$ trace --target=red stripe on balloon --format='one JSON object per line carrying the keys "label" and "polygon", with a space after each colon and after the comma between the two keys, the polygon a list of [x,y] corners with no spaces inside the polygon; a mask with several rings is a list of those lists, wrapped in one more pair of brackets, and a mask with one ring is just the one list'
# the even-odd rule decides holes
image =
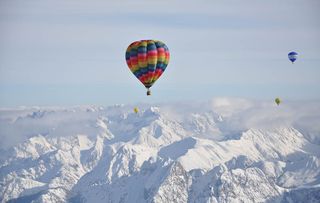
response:
{"label": "red stripe on balloon", "polygon": [[128,60],[126,60],[128,66],[131,67],[131,62],[129,58]]}
{"label": "red stripe on balloon", "polygon": [[138,57],[146,57],[147,55],[147,53],[138,53]]}
{"label": "red stripe on balloon", "polygon": [[148,56],[157,56],[157,51],[155,50],[153,51],[149,51],[147,52]]}
{"label": "red stripe on balloon", "polygon": [[147,75],[147,81],[150,82],[151,82],[152,79],[154,75],[154,71],[150,71]]}
{"label": "red stripe on balloon", "polygon": [[165,49],[161,47],[162,48],[158,48],[157,51],[161,53],[164,53],[165,51]]}
{"label": "red stripe on balloon", "polygon": [[130,60],[132,65],[137,65],[138,63],[138,58],[136,57],[131,57]]}
{"label": "red stripe on balloon", "polygon": [[164,72],[160,69],[157,69],[157,73],[156,74],[158,79],[162,74]]}
{"label": "red stripe on balloon", "polygon": [[147,61],[147,54],[138,54],[138,60],[139,62],[143,62]]}
{"label": "red stripe on balloon", "polygon": [[149,53],[147,54],[151,53],[155,53],[156,55],[157,51],[156,49],[154,50],[150,50],[146,51]]}
{"label": "red stripe on balloon", "polygon": [[146,75],[147,74],[145,74],[138,79],[144,84],[146,83],[146,78],[147,80]]}

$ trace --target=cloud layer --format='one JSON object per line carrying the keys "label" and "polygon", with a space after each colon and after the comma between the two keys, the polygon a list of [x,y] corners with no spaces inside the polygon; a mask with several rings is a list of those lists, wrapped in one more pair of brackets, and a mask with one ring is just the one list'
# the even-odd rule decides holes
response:
{"label": "cloud layer", "polygon": [[[320,102],[296,102],[284,101],[279,107],[272,101],[264,101],[250,100],[238,98],[216,98],[209,101],[203,102],[190,102],[168,103],[158,104],[160,115],[170,121],[178,122],[185,130],[191,134],[198,134],[207,137],[215,137],[215,139],[227,139],[231,137],[235,138],[241,135],[241,133],[249,129],[253,128],[266,130],[283,127],[293,127],[300,131],[309,139],[313,142],[320,143]],[[121,132],[121,128],[126,128],[135,123],[135,117],[133,111],[134,106],[128,105],[120,105],[122,106],[98,107],[85,107],[53,108],[53,107],[9,109],[2,109],[0,112],[0,148],[7,148],[23,141],[30,137],[38,135],[51,136],[55,137],[85,134],[91,136],[96,136],[105,129],[100,127],[102,122],[108,127],[109,123],[115,132]],[[153,115],[145,114],[141,117],[141,122],[147,124],[152,120],[158,118]],[[137,105],[142,113],[155,105],[145,104]]]}

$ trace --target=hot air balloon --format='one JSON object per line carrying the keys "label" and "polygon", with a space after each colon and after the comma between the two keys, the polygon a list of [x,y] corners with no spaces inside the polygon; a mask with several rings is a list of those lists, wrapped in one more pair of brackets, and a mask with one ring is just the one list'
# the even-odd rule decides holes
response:
{"label": "hot air balloon", "polygon": [[298,53],[294,52],[290,52],[289,54],[288,52],[288,57],[291,62],[294,63],[297,58]]}
{"label": "hot air balloon", "polygon": [[128,66],[131,71],[142,83],[147,89],[147,95],[151,95],[151,91],[149,89],[157,80],[162,74],[165,70],[169,62],[170,55],[168,47],[162,42],[157,40],[142,40],[133,42],[129,45],[126,51],[126,61]]}
{"label": "hot air balloon", "polygon": [[279,105],[281,102],[280,98],[276,98],[275,101],[275,102],[279,107]]}
{"label": "hot air balloon", "polygon": [[136,106],[134,109],[134,113],[136,113],[136,115],[139,111],[139,110]]}

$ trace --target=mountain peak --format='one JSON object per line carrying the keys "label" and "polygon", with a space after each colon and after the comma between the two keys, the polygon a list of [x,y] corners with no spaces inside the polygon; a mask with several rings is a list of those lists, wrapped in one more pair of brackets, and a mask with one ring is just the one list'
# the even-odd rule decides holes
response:
{"label": "mountain peak", "polygon": [[[0,182],[0,202],[9,202],[113,202],[230,202],[234,201],[253,202],[283,201],[292,202],[306,198],[318,200],[320,169],[320,146],[307,136],[310,128],[312,133],[318,132],[313,121],[306,122],[305,112],[298,112],[297,108],[276,109],[271,105],[258,104],[241,100],[222,99],[200,105],[196,104],[162,105],[153,106],[141,105],[139,113],[134,113],[131,106],[120,105],[105,108],[91,107],[20,109],[13,111],[4,111],[0,119],[3,141],[8,140],[15,144],[10,148],[1,148]],[[19,142],[13,142],[7,134],[18,137]],[[312,118],[316,108],[312,108]],[[289,120],[288,115],[294,115]]]}

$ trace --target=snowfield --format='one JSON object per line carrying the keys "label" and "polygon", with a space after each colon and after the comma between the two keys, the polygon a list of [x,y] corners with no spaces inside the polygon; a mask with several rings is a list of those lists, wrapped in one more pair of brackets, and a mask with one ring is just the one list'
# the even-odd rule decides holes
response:
{"label": "snowfield", "polygon": [[96,202],[108,202],[113,203],[124,202],[152,202],[156,203],[173,202],[207,203],[248,202],[320,202],[320,102],[283,102],[279,107],[271,101],[258,101],[230,98],[217,98],[206,102],[172,103],[152,105],[145,104],[137,105],[140,111],[136,115],[133,111],[134,105],[116,105],[107,107],[91,106],[67,107],[21,107],[14,109],[0,109],[0,202]]}

